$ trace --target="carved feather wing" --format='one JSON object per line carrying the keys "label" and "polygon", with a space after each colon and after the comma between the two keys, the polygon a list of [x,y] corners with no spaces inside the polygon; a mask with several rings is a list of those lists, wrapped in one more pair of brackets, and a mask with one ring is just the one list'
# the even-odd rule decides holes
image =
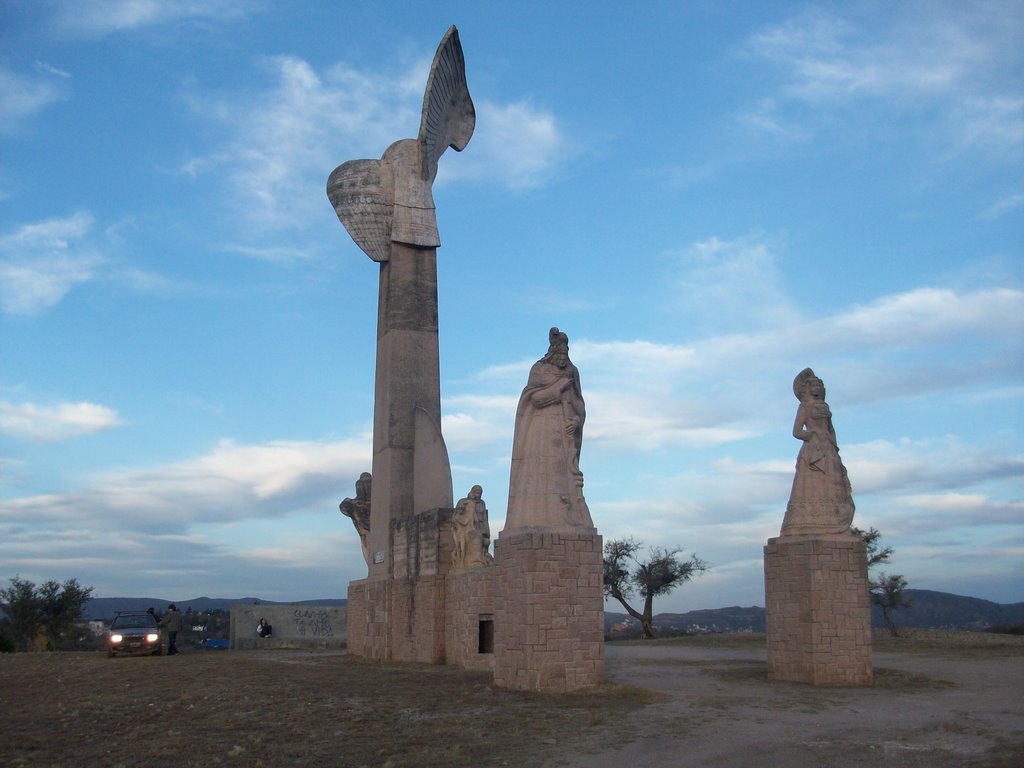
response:
{"label": "carved feather wing", "polygon": [[432,64],[424,96],[419,137],[423,178],[431,183],[436,175],[438,159],[449,146],[460,152],[468,143],[475,129],[475,111],[466,80],[464,56],[456,27],[452,25],[439,45]]}
{"label": "carved feather wing", "polygon": [[381,162],[377,160],[354,160],[343,163],[332,172],[327,182],[327,194],[341,222],[357,245],[375,262],[388,261],[393,202],[389,197],[388,186],[382,176]]}

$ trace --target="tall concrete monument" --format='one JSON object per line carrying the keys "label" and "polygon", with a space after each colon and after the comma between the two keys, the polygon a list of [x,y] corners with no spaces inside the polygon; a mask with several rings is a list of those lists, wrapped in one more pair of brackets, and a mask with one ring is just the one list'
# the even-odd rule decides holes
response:
{"label": "tall concrete monument", "polygon": [[330,174],[326,192],[340,220],[359,247],[380,266],[371,494],[371,473],[361,475],[355,498],[343,499],[339,509],[355,523],[367,562],[368,576],[348,584],[348,653],[373,659],[448,664],[494,672],[495,683],[504,687],[555,692],[594,686],[603,682],[603,608],[601,543],[583,496],[579,458],[585,412],[578,372],[568,359],[568,336],[551,328],[548,354],[535,365],[517,411],[507,526],[491,557],[488,512],[478,485],[454,506],[450,465],[441,429],[436,250],[440,244],[432,195],[438,160],[448,147],[463,150],[475,128],[475,113],[466,82],[464,57],[457,31],[452,26],[441,41],[429,73],[418,138],[395,141],[378,160],[347,161]]}
{"label": "tall concrete monument", "polygon": [[339,219],[359,247],[380,266],[372,470],[374,493],[367,544],[370,557],[369,578],[388,576],[390,567],[389,534],[391,521],[423,510],[452,507],[453,498],[450,465],[441,430],[436,251],[440,244],[432,192],[438,160],[449,146],[460,152],[468,143],[475,128],[475,112],[466,81],[464,57],[457,30],[453,25],[441,41],[431,67],[424,96],[418,138],[395,141],[378,160],[352,160],[341,165],[330,174],[326,191]]}
{"label": "tall concrete monument", "polygon": [[865,543],[851,531],[854,508],[850,483],[840,456],[823,382],[808,368],[798,373],[792,387],[799,404],[792,435],[801,442],[790,499],[779,537],[769,539],[764,551],[768,669],[771,679],[818,684],[868,684],[873,681],[872,646]]}

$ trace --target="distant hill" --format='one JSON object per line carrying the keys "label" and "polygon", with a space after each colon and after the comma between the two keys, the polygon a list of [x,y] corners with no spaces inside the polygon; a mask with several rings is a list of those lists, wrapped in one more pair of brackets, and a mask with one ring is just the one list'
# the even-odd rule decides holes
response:
{"label": "distant hill", "polygon": [[93,598],[86,602],[83,609],[83,618],[89,620],[110,620],[118,611],[145,610],[152,607],[161,612],[166,611],[168,605],[173,602],[180,611],[186,611],[190,608],[198,612],[212,610],[228,610],[233,603],[278,605],[285,604],[308,605],[347,605],[347,599],[323,599],[299,601],[273,601],[250,597],[240,598],[211,598],[203,596],[187,600],[171,600],[141,597],[127,597]]}
{"label": "distant hill", "polygon": [[[1024,603],[1000,604],[981,599],[928,590],[907,589],[905,593],[912,606],[891,612],[896,626],[912,628],[985,629],[1002,625],[1024,625]],[[763,632],[765,628],[764,608],[755,606],[747,608],[737,607],[699,610],[682,613],[662,613],[654,616],[654,625],[668,634],[687,632],[729,632],[750,631]],[[615,625],[630,621],[629,615],[623,613],[605,612],[605,631],[609,633]],[[879,628],[886,627],[880,608],[872,607],[872,625]]]}
{"label": "distant hill", "polygon": [[[1024,603],[1001,604],[981,599],[928,590],[907,589],[905,593],[912,605],[892,613],[896,626],[912,628],[984,629],[995,626],[1024,624]],[[655,627],[673,633],[701,631],[714,632],[765,631],[764,608],[756,606],[746,607],[733,606],[724,608],[696,610],[683,613],[661,613],[654,616]],[[251,597],[237,598],[212,598],[203,596],[187,600],[174,600],[140,597],[92,598],[85,604],[83,614],[84,619],[110,619],[119,611],[155,608],[162,613],[172,601],[183,611],[229,610],[231,603],[266,604],[275,605],[292,603]],[[627,614],[608,611],[605,615],[605,630],[610,632],[614,625],[630,621]],[[292,602],[302,605],[346,605],[346,599],[327,598]],[[872,608],[872,625],[880,628],[885,626],[880,609]]]}
{"label": "distant hill", "polygon": [[[985,600],[936,591],[907,589],[904,594],[911,602],[911,606],[891,612],[892,617],[897,626],[917,628],[984,629],[995,626],[1024,624],[1024,603],[1000,604]],[[881,610],[873,607],[873,625],[879,627],[885,626]]]}

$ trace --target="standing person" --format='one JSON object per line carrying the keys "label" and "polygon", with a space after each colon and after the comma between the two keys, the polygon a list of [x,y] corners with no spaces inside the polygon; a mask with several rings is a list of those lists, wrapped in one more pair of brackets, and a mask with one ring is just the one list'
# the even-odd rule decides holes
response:
{"label": "standing person", "polygon": [[168,654],[173,655],[179,653],[176,644],[177,634],[182,630],[182,616],[177,610],[175,604],[171,603],[168,607],[168,614],[159,622],[159,626],[167,629],[168,635]]}

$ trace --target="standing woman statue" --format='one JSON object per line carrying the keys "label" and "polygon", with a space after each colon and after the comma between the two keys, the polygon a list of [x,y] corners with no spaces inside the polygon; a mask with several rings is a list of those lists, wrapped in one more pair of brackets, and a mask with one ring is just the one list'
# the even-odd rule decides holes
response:
{"label": "standing woman statue", "polygon": [[567,335],[554,326],[549,332],[549,347],[546,355],[533,365],[517,408],[511,465],[508,508],[505,530],[537,527],[550,529],[593,528],[593,524],[583,493],[583,476],[579,466],[583,427],[586,415],[578,369],[569,360]]}
{"label": "standing woman statue", "polygon": [[796,471],[791,493],[780,535],[819,534],[843,534],[849,532],[855,509],[847,472],[840,458],[830,409],[825,400],[825,386],[809,367],[798,374],[793,384],[793,391],[800,402],[793,429],[793,436],[803,442],[796,463]]}

